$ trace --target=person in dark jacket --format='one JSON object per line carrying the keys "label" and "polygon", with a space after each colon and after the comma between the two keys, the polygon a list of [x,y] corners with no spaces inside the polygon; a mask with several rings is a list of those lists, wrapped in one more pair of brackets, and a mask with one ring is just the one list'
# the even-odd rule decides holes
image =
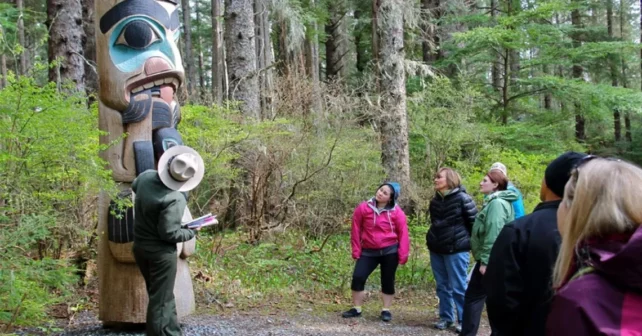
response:
{"label": "person in dark jacket", "polygon": [[552,161],[547,167],[541,184],[540,195],[541,203],[537,205],[533,213],[505,225],[492,248],[486,273],[483,279],[487,294],[486,304],[490,324],[494,335],[545,335],[545,325],[553,292],[551,285],[552,269],[557,256],[561,239],[557,227],[557,210],[562,199],[565,186],[570,177],[571,170],[586,154],[567,152]]}
{"label": "person in dark jacket", "polygon": [[133,248],[135,260],[144,278],[149,298],[146,319],[146,334],[152,336],[168,336],[182,335],[177,316],[174,293],[173,293],[177,269],[177,243],[184,242],[193,239],[196,230],[181,228],[181,222],[186,206],[186,199],[182,192],[188,191],[196,187],[202,179],[204,171],[203,160],[197,152],[187,146],[175,146],[166,150],[157,163],[158,170],[148,170],[140,174],[133,182],[132,188],[135,193],[134,241]]}
{"label": "person in dark jacket", "polygon": [[434,183],[436,194],[430,203],[429,210],[431,225],[426,235],[427,245],[430,252],[430,263],[436,283],[436,289],[439,300],[439,321],[433,325],[436,329],[443,330],[457,324],[455,328],[459,332],[462,319],[467,272],[470,259],[470,235],[477,211],[475,203],[462,186],[459,174],[451,168],[441,168],[435,176]]}
{"label": "person in dark jacket", "polygon": [[574,171],[565,189],[564,198],[558,210],[558,227],[563,239],[553,275],[556,292],[546,326],[546,336],[574,336],[605,335],[609,336],[642,335],[642,187],[642,169],[626,162],[591,157],[585,159]]}

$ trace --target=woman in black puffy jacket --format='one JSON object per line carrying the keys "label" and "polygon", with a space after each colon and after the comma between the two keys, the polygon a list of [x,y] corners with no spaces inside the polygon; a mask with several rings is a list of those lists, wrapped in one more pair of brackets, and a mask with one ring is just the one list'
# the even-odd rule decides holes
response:
{"label": "woman in black puffy jacket", "polygon": [[460,323],[463,315],[464,297],[466,290],[466,279],[469,262],[470,240],[470,235],[477,211],[476,205],[472,199],[466,192],[464,187],[460,185],[461,179],[458,173],[450,168],[441,168],[436,175],[434,181],[436,193],[430,204],[429,211],[431,225],[426,237],[431,260],[431,265],[437,286],[436,290],[439,301],[439,321],[434,324],[434,328],[442,330],[454,326],[457,332],[461,331]]}

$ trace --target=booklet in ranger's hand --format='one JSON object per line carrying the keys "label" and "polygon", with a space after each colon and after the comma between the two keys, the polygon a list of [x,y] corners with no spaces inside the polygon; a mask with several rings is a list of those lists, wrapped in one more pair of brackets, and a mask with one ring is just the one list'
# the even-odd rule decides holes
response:
{"label": "booklet in ranger's hand", "polygon": [[182,227],[192,229],[196,228],[219,224],[216,218],[216,215],[211,215],[213,214],[209,213],[205,215],[188,222],[182,224]]}

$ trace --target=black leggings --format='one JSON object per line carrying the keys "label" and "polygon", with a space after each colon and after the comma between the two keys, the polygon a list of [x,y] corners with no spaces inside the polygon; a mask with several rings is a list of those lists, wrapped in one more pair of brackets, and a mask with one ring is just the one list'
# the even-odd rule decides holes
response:
{"label": "black leggings", "polygon": [[396,253],[386,255],[373,257],[367,256],[362,256],[358,259],[353,273],[351,289],[354,291],[364,291],[366,281],[372,272],[376,269],[377,265],[381,264],[381,285],[383,294],[392,295],[396,292],[394,288],[396,270],[398,266],[398,254]]}

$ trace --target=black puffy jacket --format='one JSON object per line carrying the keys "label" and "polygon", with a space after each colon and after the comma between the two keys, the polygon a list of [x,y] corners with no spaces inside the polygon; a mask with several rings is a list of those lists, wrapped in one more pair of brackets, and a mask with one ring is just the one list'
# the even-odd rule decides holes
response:
{"label": "black puffy jacket", "polygon": [[432,252],[442,254],[452,254],[471,250],[470,241],[470,236],[477,212],[476,204],[462,186],[453,190],[448,195],[443,196],[438,192],[432,200],[429,207],[429,212],[431,220],[431,225],[426,237],[428,249]]}

